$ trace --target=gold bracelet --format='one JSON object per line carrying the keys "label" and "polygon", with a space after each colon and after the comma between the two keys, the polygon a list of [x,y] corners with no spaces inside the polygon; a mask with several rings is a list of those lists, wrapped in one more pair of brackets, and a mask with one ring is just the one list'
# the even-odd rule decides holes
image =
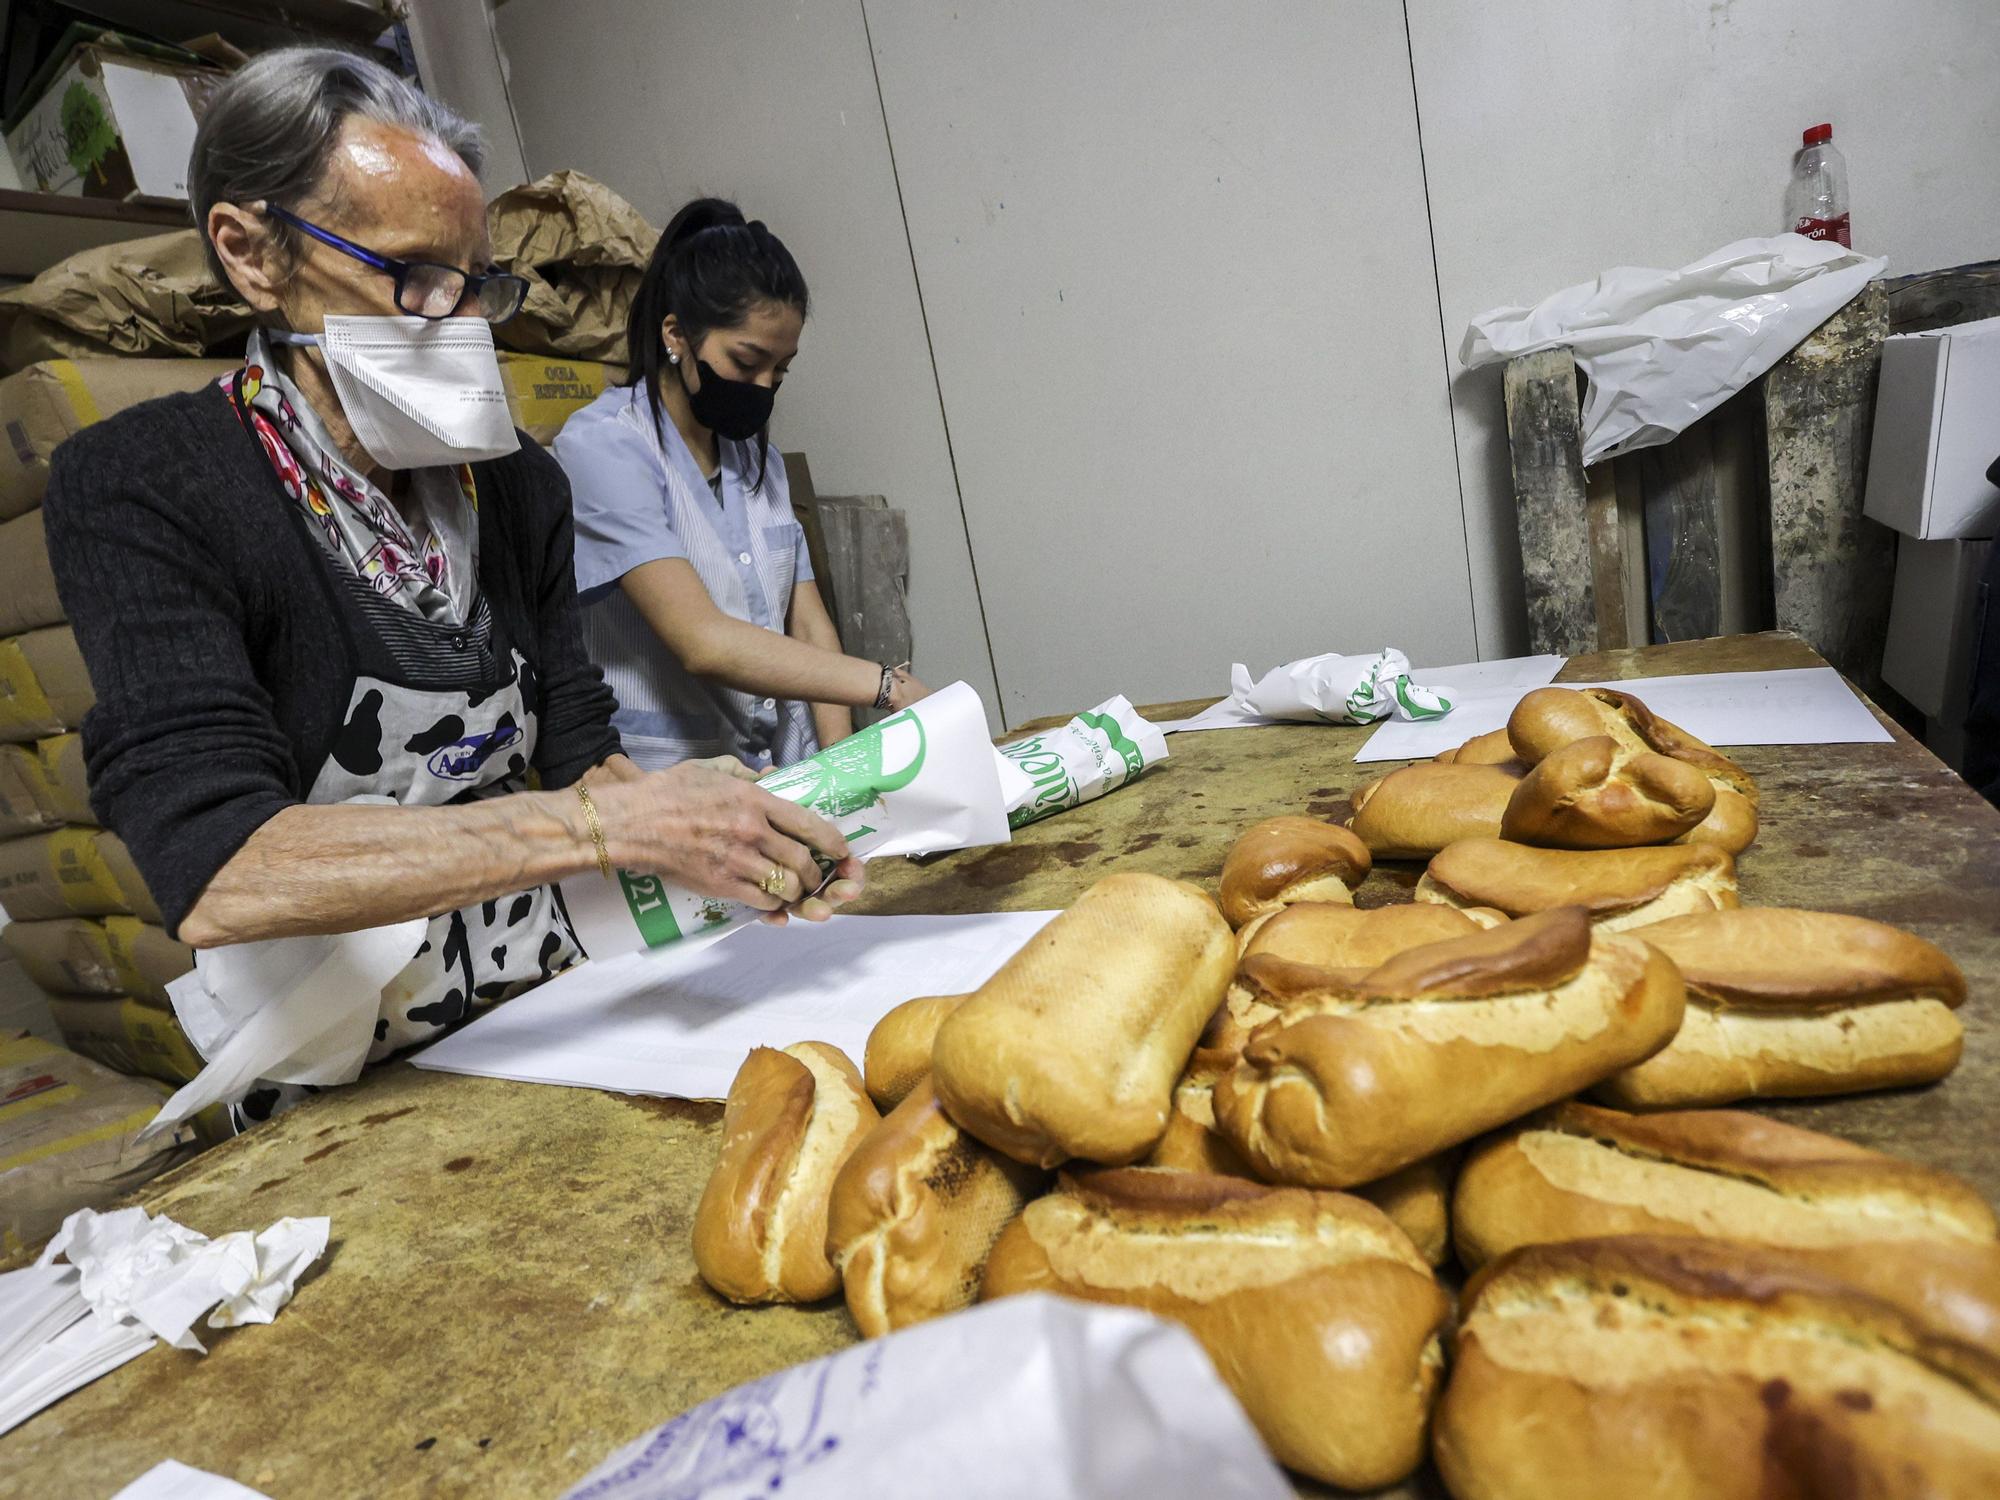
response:
{"label": "gold bracelet", "polygon": [[595,847],[599,869],[606,881],[613,880],[613,870],[601,822],[593,800],[586,786],[578,782],[575,789],[584,811],[588,828]]}

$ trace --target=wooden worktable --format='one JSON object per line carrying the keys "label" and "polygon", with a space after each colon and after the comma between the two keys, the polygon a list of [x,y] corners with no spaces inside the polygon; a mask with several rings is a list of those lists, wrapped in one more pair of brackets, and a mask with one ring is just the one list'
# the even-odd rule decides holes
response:
{"label": "wooden worktable", "polygon": [[[743,1380],[847,1345],[855,1335],[838,1301],[810,1309],[732,1309],[706,1292],[692,1267],[688,1225],[712,1158],[720,1108],[431,1073],[388,1065],[158,1179],[133,1200],[210,1234],[263,1226],[282,1215],[331,1215],[333,1240],[325,1261],[272,1326],[209,1334],[206,1358],[161,1346],[0,1439],[0,1497],[105,1496],[167,1456],[225,1474],[281,1500],[334,1495],[553,1496],[639,1432]],[[2000,817],[1899,729],[1893,744],[1742,750],[1763,791],[1763,836],[1742,863],[1744,900],[1861,913],[1911,928],[1946,947],[1972,981],[1964,1065],[1939,1088],[1771,1108],[1771,1113],[1953,1170],[2000,1200],[2000,1046],[1989,1007],[2000,988]],[[1212,885],[1228,844],[1248,822],[1281,812],[1344,813],[1347,789],[1386,768],[1351,761],[1367,730],[1289,727],[1174,736],[1171,759],[1134,786],[1025,830],[1007,847],[871,871],[871,912],[941,912],[1061,907],[1110,870],[1137,868]],[[1770,635],[1576,658],[1564,676],[1582,680],[1818,664],[1796,639]],[[1363,906],[1408,899],[1415,866],[1378,870],[1359,893]]]}

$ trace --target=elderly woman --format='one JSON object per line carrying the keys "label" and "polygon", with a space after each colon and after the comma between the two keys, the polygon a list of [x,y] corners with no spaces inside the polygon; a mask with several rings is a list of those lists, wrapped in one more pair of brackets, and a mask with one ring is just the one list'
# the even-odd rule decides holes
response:
{"label": "elderly woman", "polygon": [[[429,1039],[481,1006],[549,978],[579,956],[554,883],[615,866],[657,874],[702,894],[816,918],[859,892],[860,870],[831,824],[754,786],[743,768],[699,762],[643,773],[621,754],[612,696],[584,653],[578,625],[569,491],[558,465],[510,426],[489,327],[519,309],[525,283],[492,269],[475,128],[374,63],[338,52],[296,48],[260,57],[219,90],[202,121],[190,167],[193,205],[212,268],[259,316],[244,365],[214,387],[141,405],[82,433],[57,453],[45,512],[52,562],[98,697],[84,728],[94,807],[129,846],[172,930],[197,948],[430,919],[423,949],[384,990],[371,1061]],[[823,895],[813,849],[843,862]]]}

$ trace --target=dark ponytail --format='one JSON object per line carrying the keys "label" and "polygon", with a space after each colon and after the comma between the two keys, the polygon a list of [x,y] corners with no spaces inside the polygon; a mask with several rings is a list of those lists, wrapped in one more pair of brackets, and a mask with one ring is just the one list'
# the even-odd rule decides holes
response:
{"label": "dark ponytail", "polygon": [[[747,221],[736,204],[716,198],[699,198],[684,205],[672,218],[656,246],[628,316],[627,345],[630,367],[627,384],[643,385],[656,428],[663,432],[659,382],[668,361],[660,330],[667,315],[674,315],[691,346],[698,345],[710,331],[738,327],[758,303],[769,301],[796,308],[802,318],[808,313],[809,293],[805,279],[788,249],[761,221]],[[759,434],[759,470],[755,487],[761,489],[768,458],[768,431]]]}

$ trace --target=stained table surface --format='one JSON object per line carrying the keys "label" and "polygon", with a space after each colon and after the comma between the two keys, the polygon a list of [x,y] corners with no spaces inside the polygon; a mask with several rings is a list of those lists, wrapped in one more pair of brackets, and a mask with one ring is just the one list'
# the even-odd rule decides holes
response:
{"label": "stained table surface", "polygon": [[[689,1251],[690,1220],[716,1149],[720,1107],[430,1073],[395,1063],[158,1178],[132,1200],[210,1234],[262,1226],[283,1215],[331,1215],[330,1252],[272,1326],[204,1334],[206,1357],[161,1346],[0,1438],[0,1496],[105,1496],[168,1456],[230,1476],[274,1496],[548,1496],[558,1494],[614,1448],[676,1413],[742,1381],[849,1345],[856,1336],[839,1301],[810,1308],[732,1309],[699,1283]],[[1733,754],[1761,781],[1763,830],[1740,869],[1745,902],[1860,913],[1910,928],[1950,951],[1971,980],[1964,1063],[1936,1088],[1759,1108],[1957,1172],[2000,1199],[2000,1047],[1990,1009],[2000,992],[2000,815],[1893,724],[1890,745],[1746,748]],[[1147,870],[1213,887],[1226,848],[1244,825],[1279,812],[1341,816],[1351,787],[1392,767],[1352,761],[1369,729],[1292,726],[1172,736],[1170,759],[1134,785],[1020,832],[1010,846],[873,869],[864,912],[950,912],[1060,907],[1113,870]],[[1771,634],[1573,658],[1563,676],[1576,681],[1819,665],[1801,641]],[[1419,866],[1379,868],[1358,893],[1362,906],[1408,900]],[[1422,1475],[1399,1493],[1434,1495],[1436,1482]],[[1163,706],[1162,719],[1202,705]]]}

